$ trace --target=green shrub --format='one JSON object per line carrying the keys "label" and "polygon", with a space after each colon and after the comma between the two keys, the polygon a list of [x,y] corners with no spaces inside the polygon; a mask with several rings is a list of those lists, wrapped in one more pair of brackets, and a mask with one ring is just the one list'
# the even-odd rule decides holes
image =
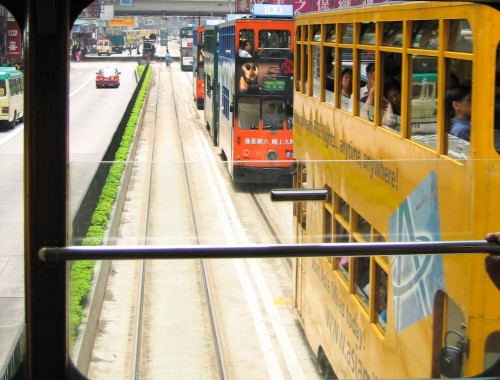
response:
{"label": "green shrub", "polygon": [[[124,170],[126,161],[134,138],[141,109],[145,100],[147,89],[149,85],[152,69],[148,66],[148,70],[145,74],[146,76],[135,103],[130,117],[124,132],[120,146],[115,155],[115,161],[110,167],[107,179],[103,188],[97,205],[92,217],[92,224],[89,228],[87,234],[82,243],[83,246],[98,246],[102,245],[113,207],[117,195]],[[94,261],[84,260],[86,261],[75,261],[71,268],[70,276],[69,307],[70,341],[73,342],[78,333],[78,329],[84,318],[83,309],[89,293],[91,289],[92,278],[94,270]],[[142,76],[145,66],[137,66],[137,75]]]}

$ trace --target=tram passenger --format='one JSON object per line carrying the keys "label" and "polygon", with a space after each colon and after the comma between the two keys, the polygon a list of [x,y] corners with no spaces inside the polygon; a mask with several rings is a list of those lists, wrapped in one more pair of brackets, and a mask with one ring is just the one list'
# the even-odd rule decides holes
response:
{"label": "tram passenger", "polygon": [[451,123],[450,128],[450,134],[465,140],[470,141],[470,129],[471,107],[471,89],[469,86],[461,85],[447,91],[445,99],[445,107],[450,118]]}
{"label": "tram passenger", "polygon": [[366,72],[367,82],[365,86],[360,89],[360,91],[359,98],[362,103],[365,103],[368,97],[371,88],[373,88],[375,80],[375,66],[374,62],[370,62],[366,67]]}
{"label": "tram passenger", "polygon": [[349,67],[347,67],[342,70],[341,77],[341,109],[347,110],[352,112],[352,98],[351,100],[352,92],[352,69]]}
{"label": "tram passenger", "polygon": [[401,114],[401,84],[398,80],[393,78],[394,79],[390,79],[384,83],[384,96],[383,103],[387,105],[387,107],[384,114],[383,125],[389,127],[395,127],[399,126],[400,122],[399,118]]}
{"label": "tram passenger", "polygon": [[239,53],[239,57],[250,58],[252,58],[252,53],[251,55],[252,48],[252,44],[251,42],[246,40],[242,40],[240,43]]}

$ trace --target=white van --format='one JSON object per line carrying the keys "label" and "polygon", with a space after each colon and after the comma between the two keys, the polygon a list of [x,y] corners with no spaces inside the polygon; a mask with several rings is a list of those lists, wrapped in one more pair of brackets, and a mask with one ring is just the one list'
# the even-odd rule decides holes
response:
{"label": "white van", "polygon": [[109,39],[101,39],[97,41],[97,52],[98,56],[99,56],[103,54],[109,55],[108,56],[112,54],[112,48],[111,43]]}

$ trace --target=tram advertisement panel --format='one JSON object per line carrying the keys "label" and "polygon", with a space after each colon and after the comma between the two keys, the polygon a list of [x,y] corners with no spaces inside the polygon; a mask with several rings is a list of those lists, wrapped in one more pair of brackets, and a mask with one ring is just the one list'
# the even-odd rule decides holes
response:
{"label": "tram advertisement panel", "polygon": [[236,91],[238,95],[251,95],[280,94],[284,97],[292,94],[293,62],[293,57],[288,58],[268,60],[248,58],[240,58],[236,63],[236,78],[237,82]]}

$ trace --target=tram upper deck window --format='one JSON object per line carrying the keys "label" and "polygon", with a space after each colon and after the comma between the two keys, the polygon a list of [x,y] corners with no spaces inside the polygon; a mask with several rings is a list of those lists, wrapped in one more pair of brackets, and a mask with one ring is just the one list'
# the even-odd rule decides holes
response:
{"label": "tram upper deck window", "polygon": [[448,42],[448,46],[447,50],[459,52],[472,53],[473,51],[473,37],[469,22],[466,20],[451,20],[450,25],[450,29]]}
{"label": "tram upper deck window", "polygon": [[[450,157],[461,160],[467,159],[469,153],[470,143],[470,131],[474,118],[471,112],[472,106],[470,93],[464,93],[463,89],[471,88],[472,82],[472,61],[460,59],[446,59],[447,78],[446,89],[447,89],[444,101],[445,111],[445,129],[448,140],[448,148],[447,153]],[[453,90],[457,88],[462,90]]]}
{"label": "tram upper deck window", "polygon": [[321,42],[322,40],[321,29],[321,25],[313,25],[312,30],[313,34],[313,41],[316,42]]}
{"label": "tram upper deck window", "polygon": [[414,21],[412,26],[412,30],[411,47],[416,48],[433,50],[437,50],[439,47],[439,24],[438,20],[425,20],[423,21]]}
{"label": "tram upper deck window", "polygon": [[261,30],[259,33],[259,49],[258,49],[260,57],[281,58],[287,58],[290,54],[290,50],[291,38],[290,31],[286,30]]}
{"label": "tram upper deck window", "polygon": [[348,24],[342,24],[341,27],[341,34],[340,43],[347,44],[352,44],[353,42],[353,31],[354,27],[352,23]]}
{"label": "tram upper deck window", "polygon": [[334,65],[335,59],[335,49],[330,46],[323,46],[323,56],[324,64],[323,66],[325,71],[324,76],[324,81],[323,86],[325,94],[325,102],[332,105],[334,104],[334,79],[335,75],[334,71],[335,69]]}
{"label": "tram upper deck window", "polygon": [[340,49],[342,63],[340,76],[338,82],[337,80],[338,85],[339,101],[340,108],[349,112],[352,112],[353,108],[352,99],[352,94],[353,90],[352,86],[353,80],[353,72],[352,68],[353,62],[353,53],[352,49]]}
{"label": "tram upper deck window", "polygon": [[253,49],[251,53],[253,57],[254,51],[256,48],[255,44],[254,31],[251,29],[243,29],[239,31],[239,42],[241,43],[246,41],[250,42]]}
{"label": "tram upper deck window", "polygon": [[409,104],[411,133],[411,139],[434,149],[436,148],[438,99],[437,94],[438,82],[437,65],[438,57],[415,56],[411,58],[413,70],[411,78],[411,99]]}
{"label": "tram upper deck window", "polygon": [[399,21],[395,21],[391,22],[384,22],[383,45],[386,46],[392,46],[397,47],[402,46],[403,38],[403,23]]}
{"label": "tram upper deck window", "polygon": [[334,24],[329,24],[326,29],[325,42],[334,43],[336,42],[336,25]]}
{"label": "tram upper deck window", "polygon": [[374,45],[375,43],[375,25],[377,25],[373,22],[369,22],[367,23],[361,23],[360,25],[360,29],[359,44],[370,45]]}
{"label": "tram upper deck window", "polygon": [[320,78],[320,66],[321,68],[320,61],[320,46],[313,46],[311,47],[313,56],[312,58],[313,70],[313,91],[312,96],[318,99],[320,98],[321,85]]}

